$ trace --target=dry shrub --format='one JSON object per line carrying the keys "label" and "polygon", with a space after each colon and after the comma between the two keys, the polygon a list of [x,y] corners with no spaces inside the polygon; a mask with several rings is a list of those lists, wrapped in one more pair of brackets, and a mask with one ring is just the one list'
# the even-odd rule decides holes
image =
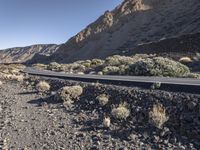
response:
{"label": "dry shrub", "polygon": [[24,76],[22,75],[16,75],[15,78],[16,81],[22,82],[24,80]]}
{"label": "dry shrub", "polygon": [[50,90],[50,86],[47,82],[43,81],[40,81],[36,86],[37,91],[41,92],[45,92]]}
{"label": "dry shrub", "polygon": [[24,76],[22,75],[17,75],[7,74],[3,74],[1,77],[6,80],[11,80],[21,82],[24,80]]}
{"label": "dry shrub", "polygon": [[9,72],[12,74],[19,74],[19,71],[21,70],[15,69],[11,69]]}
{"label": "dry shrub", "polygon": [[72,100],[78,98],[83,92],[83,88],[80,86],[66,86],[64,87],[59,90],[58,91],[55,96],[56,101],[57,100],[60,100],[66,102],[70,102],[68,101],[72,102]]}
{"label": "dry shrub", "polygon": [[37,64],[33,64],[32,67],[38,69],[46,69],[47,67],[47,65],[38,63]]}
{"label": "dry shrub", "polygon": [[15,64],[9,65],[1,65],[0,63],[0,72],[6,74],[19,74],[19,71],[25,68],[25,66],[21,65],[13,65]]}
{"label": "dry shrub", "polygon": [[109,97],[105,94],[102,94],[96,97],[96,98],[101,106],[105,106],[109,101]]}
{"label": "dry shrub", "polygon": [[127,119],[125,118],[129,117],[130,113],[129,109],[128,109],[123,105],[118,106],[120,107],[114,108],[112,110],[112,114],[115,118],[120,119]]}
{"label": "dry shrub", "polygon": [[184,64],[191,63],[192,61],[193,60],[189,57],[183,57],[179,59],[179,63],[180,62]]}
{"label": "dry shrub", "polygon": [[103,122],[103,126],[107,128],[109,128],[111,123],[111,121],[109,117],[105,117],[107,118],[104,118]]}
{"label": "dry shrub", "polygon": [[11,65],[1,65],[0,63],[0,78],[4,80],[18,81],[20,82],[24,80],[24,78],[23,74],[19,73],[21,72],[19,71],[25,67],[22,65],[13,65],[15,64]]}
{"label": "dry shrub", "polygon": [[1,78],[5,80],[10,80],[11,74],[1,74]]}
{"label": "dry shrub", "polygon": [[156,127],[160,129],[163,127],[164,123],[168,121],[169,117],[166,115],[166,111],[164,107],[160,104],[155,104],[157,105],[153,105],[153,107],[151,111],[149,113],[149,123]]}

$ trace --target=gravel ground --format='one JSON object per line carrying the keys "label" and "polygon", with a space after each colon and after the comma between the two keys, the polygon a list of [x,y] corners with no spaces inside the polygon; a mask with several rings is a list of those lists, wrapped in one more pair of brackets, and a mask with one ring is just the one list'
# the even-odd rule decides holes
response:
{"label": "gravel ground", "polygon": [[[124,150],[131,149],[135,150],[140,149],[200,149],[200,116],[199,110],[200,94],[176,93],[156,90],[156,91],[128,87],[94,84],[89,84],[59,80],[51,80],[44,78],[41,80],[46,80],[52,84],[52,91],[55,91],[64,85],[81,84],[84,88],[84,93],[75,103],[71,108],[62,103],[53,101],[53,92],[45,94],[39,94],[35,92],[34,86],[27,86],[21,83],[9,82],[0,87],[0,142],[1,148],[8,149],[31,149],[35,150],[46,149],[50,150],[59,149],[79,150],[96,149]],[[123,99],[130,104],[131,115],[128,120],[121,121],[115,120],[110,114],[111,107],[100,107],[95,100],[96,95],[106,93],[110,95],[110,106],[119,104]],[[160,130],[150,126],[146,120],[146,115],[149,108],[154,102],[161,102],[167,109],[167,113],[171,116],[164,129]],[[112,123],[110,129],[107,129],[102,126],[102,120],[104,116],[110,116]],[[39,80],[34,78],[30,83]]]}

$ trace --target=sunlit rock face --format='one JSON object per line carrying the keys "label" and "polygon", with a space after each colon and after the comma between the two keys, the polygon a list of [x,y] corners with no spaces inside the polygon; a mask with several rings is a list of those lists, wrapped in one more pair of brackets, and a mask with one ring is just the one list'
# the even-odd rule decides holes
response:
{"label": "sunlit rock face", "polygon": [[[34,61],[49,62],[55,61],[58,62],[72,62],[78,60],[90,59],[95,58],[104,58],[110,55],[121,54],[124,50],[137,47],[140,45],[144,44],[158,41],[162,39],[166,39],[199,32],[200,18],[199,20],[200,12],[200,0],[124,0],[123,2],[111,11],[107,11],[95,21],[89,25],[84,29],[71,38],[65,43],[58,48],[49,55],[47,56],[38,54],[33,57]],[[182,50],[177,49],[178,52]]]}
{"label": "sunlit rock face", "polygon": [[123,48],[133,48],[144,43],[154,42],[164,38],[170,38],[176,36],[180,36],[186,34],[195,33],[200,31],[199,25],[200,21],[198,18],[200,14],[200,1],[198,0],[131,0],[125,0],[121,4],[111,11],[107,11],[94,22],[90,24],[83,30],[73,37],[58,49],[48,60],[62,62],[70,62],[82,59],[100,58],[104,58],[110,55],[122,53]]}

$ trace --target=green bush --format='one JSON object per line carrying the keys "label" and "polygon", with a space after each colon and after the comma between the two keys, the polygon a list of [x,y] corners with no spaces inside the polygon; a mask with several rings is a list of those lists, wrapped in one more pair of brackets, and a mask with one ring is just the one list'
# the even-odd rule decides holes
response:
{"label": "green bush", "polygon": [[100,59],[92,59],[91,64],[91,66],[96,67],[104,64],[105,61]]}
{"label": "green bush", "polygon": [[87,68],[90,68],[91,64],[90,62],[85,62],[81,64]]}
{"label": "green bush", "polygon": [[156,82],[152,84],[151,89],[159,89],[161,86],[161,82]]}
{"label": "green bush", "polygon": [[152,76],[163,76],[168,77],[166,76],[173,77],[181,77],[189,73],[190,73],[190,71],[188,67],[180,63],[166,58],[160,57],[155,57],[153,58],[149,58],[140,60],[135,63],[131,65],[129,65],[129,67],[127,70],[127,74],[132,75]]}
{"label": "green bush", "polygon": [[47,67],[48,70],[56,71],[60,71],[61,69],[61,65],[56,62],[51,62]]}
{"label": "green bush", "polygon": [[126,65],[134,63],[134,61],[135,59],[131,57],[116,55],[108,57],[107,57],[105,61],[105,64],[109,66],[115,66]]}
{"label": "green bush", "polygon": [[74,67],[73,64],[71,68],[74,72],[78,73],[76,72],[85,72],[86,68],[84,65],[82,65],[74,64]]}
{"label": "green bush", "polygon": [[109,66],[105,67],[102,71],[104,75],[118,75],[120,70],[120,68],[116,66]]}
{"label": "green bush", "polygon": [[126,70],[130,67],[127,65],[121,65],[120,67],[119,65],[119,69],[118,74],[121,75],[126,75]]}
{"label": "green bush", "polygon": [[186,75],[183,77],[189,78],[193,78],[200,79],[200,74],[196,73],[190,73]]}

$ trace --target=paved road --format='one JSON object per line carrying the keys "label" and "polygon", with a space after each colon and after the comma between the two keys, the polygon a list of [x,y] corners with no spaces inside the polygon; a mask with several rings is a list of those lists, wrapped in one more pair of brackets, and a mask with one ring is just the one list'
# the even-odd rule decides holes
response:
{"label": "paved road", "polygon": [[184,78],[176,78],[158,77],[152,77],[134,76],[119,76],[101,75],[86,75],[72,74],[60,73],[51,71],[43,70],[36,70],[32,68],[27,68],[22,72],[28,73],[34,75],[39,75],[51,77],[56,77],[69,79],[76,80],[92,80],[103,81],[107,80],[108,81],[125,82],[129,82],[146,83],[150,83],[161,82],[162,84],[179,85],[184,85],[199,86],[200,88],[200,79]]}

